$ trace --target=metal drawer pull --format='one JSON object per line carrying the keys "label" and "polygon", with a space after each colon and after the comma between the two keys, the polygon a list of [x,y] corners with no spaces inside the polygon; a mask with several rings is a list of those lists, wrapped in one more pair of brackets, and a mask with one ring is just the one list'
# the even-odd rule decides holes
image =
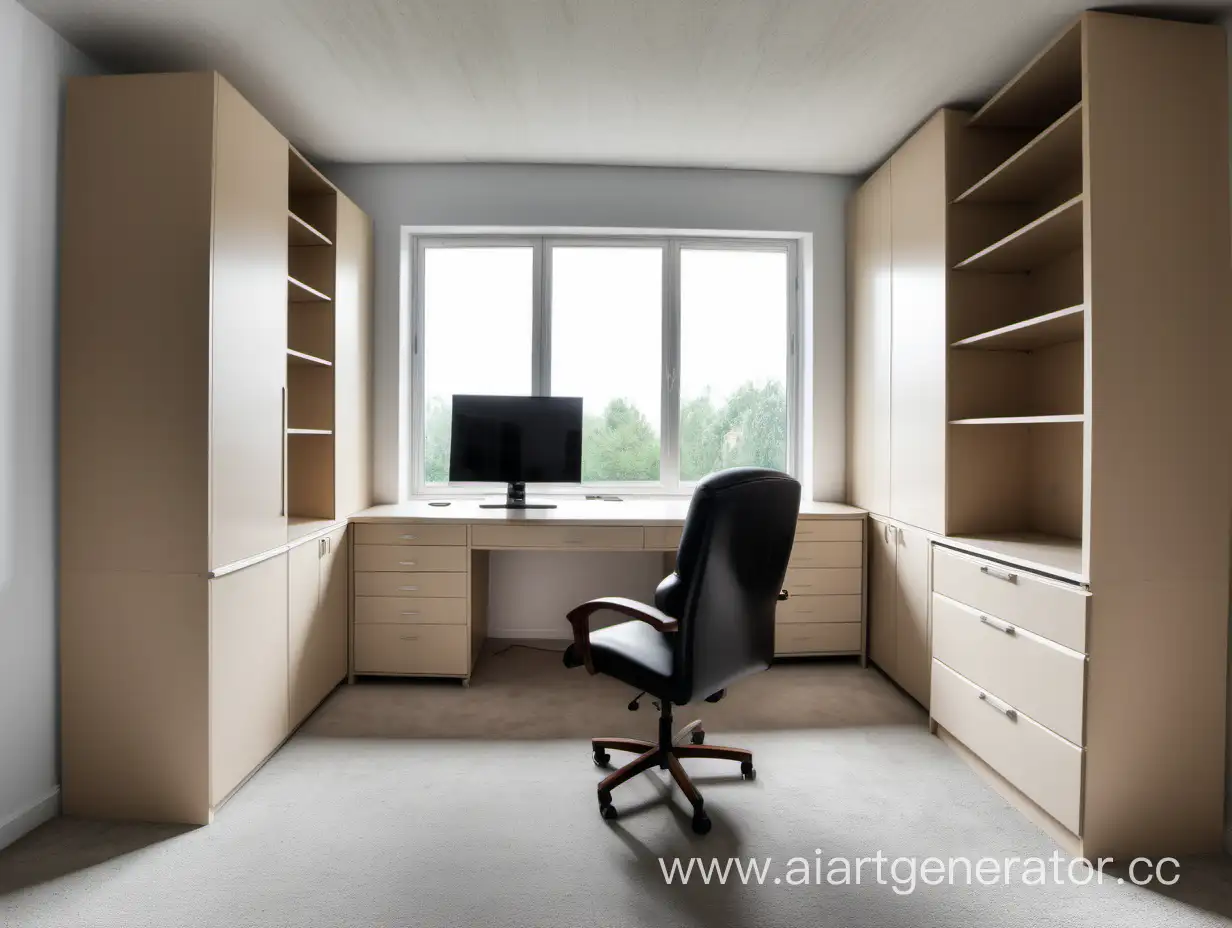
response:
{"label": "metal drawer pull", "polygon": [[411,534],[403,534],[399,536],[401,540],[415,540],[416,536]]}
{"label": "metal drawer pull", "polygon": [[1003,623],[988,616],[981,614],[980,619],[981,623],[1010,636],[1015,636],[1017,631],[1016,627],[1007,623]]}
{"label": "metal drawer pull", "polygon": [[981,691],[979,694],[979,699],[985,702],[997,711],[1003,713],[1009,720],[1017,722],[1018,714],[1016,710],[985,692]]}
{"label": "metal drawer pull", "polygon": [[418,636],[408,635],[402,635],[399,639],[406,641],[411,641],[418,640]]}
{"label": "metal drawer pull", "polygon": [[415,566],[416,562],[410,561],[400,561],[399,564],[401,566]]}
{"label": "metal drawer pull", "polygon": [[987,575],[1013,584],[1017,584],[1018,574],[1007,571],[1001,571],[987,565],[983,565],[979,568],[982,573]]}
{"label": "metal drawer pull", "polygon": [[404,611],[399,614],[405,616],[416,616],[421,614],[421,611]]}
{"label": "metal drawer pull", "polygon": [[420,587],[416,586],[401,586],[397,588],[400,591],[418,591]]}

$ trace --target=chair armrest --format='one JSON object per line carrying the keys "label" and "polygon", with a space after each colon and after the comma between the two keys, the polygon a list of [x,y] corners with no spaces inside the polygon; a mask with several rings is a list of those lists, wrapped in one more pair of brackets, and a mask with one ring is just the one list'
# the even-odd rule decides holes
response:
{"label": "chair armrest", "polygon": [[566,617],[572,627],[575,647],[589,674],[595,674],[589,639],[589,619],[596,612],[608,610],[645,622],[661,632],[672,632],[677,630],[679,622],[655,607],[622,597],[602,597],[583,603],[569,612]]}

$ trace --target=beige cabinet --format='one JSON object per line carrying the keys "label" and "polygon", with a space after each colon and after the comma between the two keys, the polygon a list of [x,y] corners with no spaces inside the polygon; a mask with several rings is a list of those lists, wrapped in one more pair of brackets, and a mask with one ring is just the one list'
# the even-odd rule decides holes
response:
{"label": "beige cabinet", "polygon": [[289,727],[293,729],[303,721],[347,674],[348,557],[345,526],[329,534],[297,545],[289,551],[287,598],[288,610],[287,658],[289,670]]}
{"label": "beige cabinet", "polygon": [[335,515],[340,518],[372,505],[370,453],[371,390],[372,222],[353,202],[339,192],[337,196],[337,274],[334,306],[335,328],[334,367],[335,385]]}
{"label": "beige cabinet", "polygon": [[929,706],[930,668],[929,605],[931,544],[929,534],[874,516],[870,524],[869,581],[869,655],[872,661],[922,705]]}
{"label": "beige cabinet", "polygon": [[217,806],[284,740],[288,729],[287,595],[288,557],[284,554],[209,581],[210,643],[209,731],[210,735],[210,803]]}

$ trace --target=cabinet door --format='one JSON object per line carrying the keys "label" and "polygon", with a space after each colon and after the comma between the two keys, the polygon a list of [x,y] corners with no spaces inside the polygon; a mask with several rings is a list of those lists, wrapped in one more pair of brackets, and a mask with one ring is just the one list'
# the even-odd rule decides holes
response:
{"label": "cabinet door", "polygon": [[288,656],[290,672],[290,726],[296,727],[312,712],[347,673],[348,568],[345,527],[328,536],[294,547],[290,553],[288,600],[290,610],[288,644]]}
{"label": "cabinet door", "polygon": [[909,694],[926,707],[929,703],[931,658],[929,622],[929,587],[931,546],[927,533],[909,528],[899,528],[896,534],[896,662],[895,679]]}
{"label": "cabinet door", "polygon": [[372,279],[372,221],[344,195],[337,195],[336,248],[334,383],[335,387],[334,445],[335,451],[335,517],[342,518],[371,505],[371,374],[369,360],[371,353]]}
{"label": "cabinet door", "polygon": [[282,554],[209,582],[211,628],[210,641],[210,793],[212,806],[221,801],[278,746],[288,733],[287,611],[288,555]]}
{"label": "cabinet door", "polygon": [[892,289],[890,436],[890,504],[888,512],[894,519],[941,534],[945,533],[946,355],[946,201],[945,148],[946,112],[939,112],[891,157]]}
{"label": "cabinet door", "polygon": [[897,679],[897,649],[896,610],[897,606],[896,575],[897,546],[895,536],[896,528],[883,520],[872,517],[870,521],[869,556],[868,609],[869,635],[869,658],[891,677]]}
{"label": "cabinet door", "polygon": [[217,568],[282,545],[286,542],[284,447],[284,395],[286,366],[288,143],[224,80],[217,78],[212,259],[210,511],[210,566]]}
{"label": "cabinet door", "polygon": [[324,539],[317,539],[297,545],[288,552],[288,583],[287,587],[288,621],[287,651],[289,682],[289,727],[293,728],[301,723],[315,705],[311,695],[312,666],[319,613],[320,595],[320,576]]}
{"label": "cabinet door", "polygon": [[849,456],[850,502],[873,512],[890,513],[890,438],[892,290],[891,283],[891,173],[888,164],[873,175],[853,196],[850,214],[850,261],[849,338],[851,417]]}

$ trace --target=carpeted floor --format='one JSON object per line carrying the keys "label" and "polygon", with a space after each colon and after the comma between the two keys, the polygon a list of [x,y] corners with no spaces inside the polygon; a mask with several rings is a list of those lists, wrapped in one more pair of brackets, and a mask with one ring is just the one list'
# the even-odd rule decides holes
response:
{"label": "carpeted floor", "polygon": [[[691,834],[686,803],[656,771],[617,790],[618,822],[607,823],[598,816],[587,737],[602,734],[651,736],[655,710],[625,711],[631,692],[616,683],[561,668],[557,654],[515,649],[485,657],[470,690],[451,683],[366,683],[339,690],[272,761],[220,811],[213,827],[198,829],[56,820],[0,853],[0,925],[129,928],[275,928],[445,926],[572,928],[580,926],[881,926],[1232,926],[1232,859],[1183,860],[1180,882],[1163,893],[1110,881],[1102,885],[966,885],[924,886],[899,894],[887,866],[880,886],[870,863],[860,885],[824,885],[831,858],[894,857],[1050,857],[1054,847],[927,731],[925,715],[874,671],[847,662],[782,664],[733,688],[725,702],[682,709],[679,723],[702,714],[710,742],[748,746],[756,752],[757,781],[741,782],[732,763],[690,760],[715,828],[705,839]],[[666,884],[658,859],[772,857],[765,885],[741,885],[733,872],[726,883]],[[793,856],[809,860],[813,885],[787,885],[802,872]],[[903,863],[898,889],[909,886]]]}

